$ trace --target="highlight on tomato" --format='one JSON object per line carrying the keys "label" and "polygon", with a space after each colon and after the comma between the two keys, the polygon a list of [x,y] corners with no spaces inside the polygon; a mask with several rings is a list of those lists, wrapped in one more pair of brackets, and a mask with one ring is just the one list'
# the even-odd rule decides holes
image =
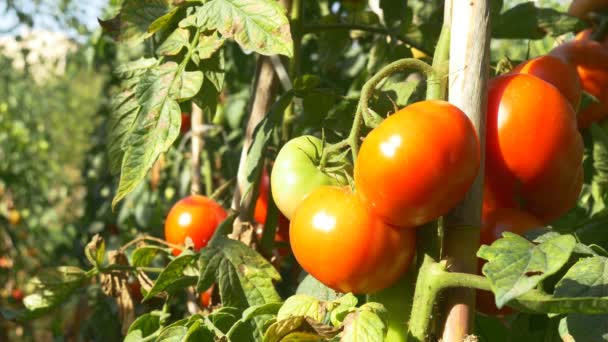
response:
{"label": "highlight on tomato", "polygon": [[583,141],[577,127],[575,114],[569,102],[555,87],[536,77],[524,74],[513,74],[496,77],[489,82],[486,136],[486,171],[484,185],[484,194],[491,194],[493,204],[487,208],[496,207],[523,208],[543,222],[547,223],[559,217],[574,206],[582,187],[583,177],[582,161],[583,157]]}
{"label": "highlight on tomato", "polygon": [[406,107],[390,116],[368,134],[361,146],[356,165],[355,176],[355,186],[362,201],[387,223],[402,227],[412,227],[424,224],[446,213],[462,199],[472,184],[477,175],[480,161],[480,150],[476,131],[467,116],[455,106],[447,102],[434,100],[418,102]]}
{"label": "highlight on tomato", "polygon": [[[509,232],[521,235],[528,231],[545,226],[536,218],[520,209],[506,208],[498,208],[493,210],[484,210],[482,217],[482,224],[480,232],[480,244],[490,245],[496,240],[502,237],[502,232]],[[477,290],[476,293],[476,310],[490,316],[503,316],[512,313],[512,309],[506,306],[500,309],[496,307],[493,292]],[[481,274],[481,270],[486,261],[482,259],[478,259],[478,274]]]}
{"label": "highlight on tomato", "polygon": [[539,78],[555,86],[570,103],[575,111],[579,108],[582,95],[581,83],[575,68],[561,59],[557,57],[549,55],[544,55],[521,63],[512,70],[511,73],[517,73],[528,74]]}
{"label": "highlight on tomato", "polygon": [[[165,240],[170,243],[178,245],[184,245],[187,239],[191,239],[196,251],[206,246],[215,231],[219,225],[227,216],[226,211],[216,202],[204,196],[198,195],[192,195],[178,201],[170,210],[166,219],[164,228],[165,236]],[[174,248],[172,252],[176,256],[182,253],[180,249]]]}
{"label": "highlight on tomato", "polygon": [[372,213],[348,187],[322,186],[315,190],[300,204],[291,221],[290,232],[290,240],[294,256],[303,269],[328,287],[344,293],[351,292],[359,294],[373,293],[389,286],[397,280],[409,267],[415,252],[415,230],[391,226]]}
{"label": "highlight on tomato", "polygon": [[270,179],[272,196],[278,208],[287,219],[291,219],[297,207],[312,191],[321,186],[328,185],[343,185],[347,184],[347,179],[344,174],[344,171],[332,172],[320,171],[319,164],[321,160],[323,143],[320,139],[313,136],[306,135],[294,138],[286,143],[280,150],[275,160]]}

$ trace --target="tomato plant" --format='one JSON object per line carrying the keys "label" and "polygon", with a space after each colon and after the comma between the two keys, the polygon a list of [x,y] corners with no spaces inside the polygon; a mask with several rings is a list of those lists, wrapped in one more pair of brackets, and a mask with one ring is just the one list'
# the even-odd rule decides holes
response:
{"label": "tomato plant", "polygon": [[[580,192],[583,180],[582,160],[583,156],[583,144],[581,135],[577,131],[575,113],[565,97],[554,87],[538,78],[524,74],[499,76],[490,82],[487,121],[487,145],[485,186],[487,194],[491,194],[499,207],[522,207],[543,221],[548,222],[559,217],[574,206]],[[542,97],[535,95],[543,93]]]}
{"label": "tomato plant", "polygon": [[[225,210],[218,204],[210,199],[199,195],[193,195],[180,200],[172,207],[167,216],[165,223],[165,239],[170,243],[178,245],[184,245],[189,239],[197,251],[206,245],[220,223],[226,218],[227,214]],[[173,255],[179,255],[182,251],[178,248],[173,248]]]}
{"label": "tomato plant", "polygon": [[[480,156],[478,140],[472,124],[463,112],[449,103],[440,101],[426,101],[413,104],[392,115],[385,120],[366,137],[361,147],[355,173],[355,186],[362,200],[387,222],[395,226],[412,227],[424,224],[444,214],[462,198],[471,185],[477,174]],[[441,134],[434,133],[441,130]]]}
{"label": "tomato plant", "polygon": [[415,240],[415,231],[411,229],[404,229],[388,225],[369,211],[349,189],[325,186],[316,189],[303,201],[294,214],[290,229],[290,241],[295,257],[303,268],[324,284],[340,292],[371,293],[388,287],[400,277],[410,266],[414,254]]}
{"label": "tomato plant", "polygon": [[315,189],[324,185],[342,185],[346,183],[346,178],[342,172],[328,173],[319,169],[322,151],[322,141],[316,137],[310,136],[301,136],[291,140],[284,145],[279,152],[274,163],[270,179],[272,195],[279,210],[289,219],[291,219],[296,209],[303,200]]}

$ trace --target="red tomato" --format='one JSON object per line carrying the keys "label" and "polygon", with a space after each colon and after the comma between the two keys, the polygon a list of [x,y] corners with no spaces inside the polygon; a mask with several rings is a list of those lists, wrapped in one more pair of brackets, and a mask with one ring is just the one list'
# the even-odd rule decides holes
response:
{"label": "red tomato", "polygon": [[579,115],[579,127],[582,128],[588,127],[592,122],[600,120],[608,116],[608,37],[607,35],[601,43],[590,39],[592,31],[589,29],[579,33],[574,40],[570,41],[559,46],[554,49],[551,54],[560,58],[576,67],[577,72],[580,79],[583,90],[597,98],[601,104],[583,110]]}
{"label": "red tomato", "polygon": [[199,297],[201,306],[205,308],[207,308],[210,306],[212,294],[213,294],[213,286],[201,293]]}
{"label": "red tomato", "polygon": [[181,120],[180,133],[184,134],[191,130],[191,117],[190,113],[181,113]]}
{"label": "red tomato", "polygon": [[415,252],[415,230],[390,226],[376,216],[347,188],[331,186],[323,186],[313,191],[299,206],[293,216],[290,229],[290,241],[294,255],[303,269],[327,286],[340,292],[371,293],[386,288],[396,281],[408,268]]}
{"label": "red tomato", "polygon": [[23,292],[19,289],[14,289],[11,291],[11,295],[16,302],[22,302],[24,296]]}
{"label": "red tomato", "polygon": [[480,156],[479,145],[475,129],[466,115],[456,107],[444,101],[423,101],[411,105],[390,116],[368,134],[361,146],[355,171],[355,186],[362,201],[386,222],[393,225],[403,227],[414,227],[430,221],[444,214],[461,200],[478,174]]}
{"label": "red tomato", "polygon": [[582,169],[583,147],[582,137],[578,131],[572,107],[556,88],[538,78],[523,74],[501,76],[491,80],[489,85],[486,140],[486,163],[485,194],[492,198],[491,204],[486,203],[486,210],[495,207],[521,207],[532,214],[543,222],[549,222],[565,213],[574,205],[582,186]]}
{"label": "red tomato", "polygon": [[[503,232],[512,232],[520,235],[532,229],[543,227],[543,225],[538,219],[527,213],[517,209],[500,208],[492,211],[484,211],[482,218],[482,225],[480,233],[480,243],[489,245],[501,237]],[[495,299],[493,293],[488,291],[477,291],[477,310],[487,315],[497,316],[510,314],[513,310],[511,308],[505,307],[498,309],[495,304]],[[481,274],[481,270],[486,261],[478,258],[478,273]]]}
{"label": "red tomato", "polygon": [[[227,214],[225,210],[217,203],[206,197],[198,195],[192,195],[177,202],[170,210],[165,223],[165,238],[168,242],[179,245],[184,244],[187,238],[191,239],[194,245],[196,251],[206,246],[219,224],[226,218]],[[172,253],[177,256],[182,252],[179,249],[175,248]]]}
{"label": "red tomato", "polygon": [[549,55],[545,55],[522,63],[513,69],[511,73],[520,73],[533,75],[555,86],[568,100],[576,111],[579,106],[582,94],[580,81],[576,70],[573,66],[554,56]]}
{"label": "red tomato", "polygon": [[[265,224],[267,216],[268,202],[268,197],[270,193],[270,178],[267,172],[264,170],[260,183],[259,195],[256,201],[254,212],[254,220],[261,224]],[[283,214],[279,212],[278,226],[277,235],[277,239],[280,239],[285,240],[289,240],[289,221]]]}

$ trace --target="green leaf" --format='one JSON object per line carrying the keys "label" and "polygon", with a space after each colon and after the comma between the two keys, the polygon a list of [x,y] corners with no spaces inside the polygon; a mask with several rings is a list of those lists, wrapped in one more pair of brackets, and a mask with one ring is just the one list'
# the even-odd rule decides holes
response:
{"label": "green leaf", "polygon": [[[214,275],[219,285],[223,304],[244,309],[251,306],[280,302],[281,300],[273,285],[273,281],[279,280],[280,276],[274,267],[258,253],[241,242],[221,236],[216,236],[210,242],[208,246],[201,251],[200,262],[200,275],[197,287],[198,292],[205,290],[209,287],[209,278]],[[243,293],[245,302],[235,299],[229,295],[235,291]]]}
{"label": "green leaf", "polygon": [[281,301],[276,303],[269,303],[250,307],[243,311],[242,318],[245,321],[252,319],[254,317],[261,315],[276,315],[283,304]]}
{"label": "green leaf", "polygon": [[208,35],[204,34],[200,35],[198,43],[195,49],[197,55],[199,59],[203,60],[211,57],[221,48],[225,40],[222,36],[221,38],[216,31],[215,31]]}
{"label": "green leaf", "polygon": [[[555,297],[603,297],[608,299],[608,258],[596,256],[579,260],[564,276],[557,284],[555,288]],[[595,315],[569,314],[560,322],[560,333],[570,335],[577,341],[604,341],[608,340],[608,310],[598,311],[605,314]]]}
{"label": "green leaf", "polygon": [[115,134],[112,138],[121,140],[120,152],[115,147],[111,152],[120,154],[109,157],[116,159],[124,151],[122,158],[121,175],[117,192],[112,202],[113,207],[141,182],[160,154],[168,150],[179,134],[179,128],[181,124],[181,110],[176,100],[186,100],[197,94],[202,85],[203,75],[201,71],[185,72],[175,62],[169,62],[149,70],[140,78],[135,90],[135,95],[141,108],[135,113],[124,114],[122,110],[112,115],[120,116],[116,119],[121,122],[119,131],[123,134],[119,135]]}
{"label": "green leaf", "polygon": [[545,35],[558,36],[570,32],[578,31],[586,27],[586,24],[578,18],[559,12],[551,8],[537,8],[533,2],[526,2],[515,6],[499,15],[491,20],[492,26],[492,37],[506,39],[542,39]]}
{"label": "green leaf", "polygon": [[388,311],[380,303],[366,303],[354,312],[350,313],[344,320],[344,330],[341,337],[343,341],[383,341],[388,329]]}
{"label": "green leaf", "polygon": [[288,20],[284,13],[284,9],[277,1],[269,0],[210,0],[197,10],[197,25],[210,30],[217,30],[225,37],[234,39],[243,49],[257,52],[266,55],[281,54],[291,57],[293,53],[293,44]]}
{"label": "green leaf", "polygon": [[593,175],[591,181],[591,195],[594,201],[593,213],[595,213],[605,209],[608,204],[608,134],[596,124],[592,124],[590,128],[593,141]]}
{"label": "green leaf", "polygon": [[319,323],[308,317],[296,316],[292,316],[290,317],[276,322],[271,325],[265,333],[263,341],[266,342],[291,341],[315,341],[332,338],[338,334],[339,330],[330,326]]}
{"label": "green leaf", "polygon": [[190,34],[190,30],[178,28],[172,32],[157,49],[157,54],[165,56],[172,56],[177,54],[185,47],[189,47]]}
{"label": "green leaf", "polygon": [[180,342],[185,341],[188,333],[188,328],[184,326],[172,326],[165,329],[163,329],[155,341],[160,342]]}
{"label": "green leaf", "polygon": [[27,316],[29,318],[37,317],[48,312],[67,299],[79,288],[85,285],[89,278],[81,268],[66,266],[62,266],[56,268],[42,270],[38,275],[31,279],[30,283],[37,289],[34,293],[27,296],[23,299],[23,304],[28,311]]}
{"label": "green leaf", "polygon": [[223,50],[220,50],[216,53],[211,55],[209,58],[201,60],[199,65],[204,75],[206,80],[210,81],[214,86],[218,93],[222,90],[225,76],[225,66],[224,55]]}
{"label": "green leaf", "polygon": [[160,273],[153,286],[143,299],[144,301],[155,296],[161,292],[166,290],[175,283],[180,283],[185,287],[196,283],[196,278],[190,274],[186,274],[185,271],[194,265],[195,259],[195,254],[182,254],[170,262],[164,270]]}
{"label": "green leaf", "polygon": [[[119,14],[114,18],[107,20],[100,20],[101,26],[114,38],[119,41],[126,42],[139,42],[149,37],[155,32],[164,27],[164,23],[175,13],[175,10],[169,12],[170,9],[165,0],[125,0],[122,4]],[[164,16],[169,14],[169,17]]]}
{"label": "green leaf", "polygon": [[125,342],[135,342],[140,340],[145,337],[151,335],[160,329],[161,317],[167,318],[168,315],[159,311],[151,313],[146,313],[138,317],[131,325],[128,330],[127,335],[125,338]]}
{"label": "green leaf", "polygon": [[136,249],[131,256],[131,262],[133,266],[138,267],[144,267],[149,265],[156,256],[160,253],[166,253],[166,249],[156,246],[147,245]]}
{"label": "green leaf", "polygon": [[300,283],[297,287],[296,294],[303,294],[311,296],[319,300],[331,301],[339,298],[341,294],[326,286],[320,282],[312,276],[308,274]]}
{"label": "green leaf", "polygon": [[324,322],[328,313],[328,307],[325,302],[323,302],[313,297],[306,295],[295,295],[288,298],[280,309],[277,314],[277,320],[279,321],[284,320],[292,316],[296,316],[309,317],[318,322]]}
{"label": "green leaf", "polygon": [[488,260],[481,271],[487,276],[491,283],[492,290],[495,295],[497,308],[500,308],[513,299],[529,291],[545,278],[557,272],[565,265],[573,251],[577,241],[571,235],[563,235],[536,245],[516,234],[505,232],[502,238],[497,240],[490,246],[483,245],[477,253],[478,257]]}

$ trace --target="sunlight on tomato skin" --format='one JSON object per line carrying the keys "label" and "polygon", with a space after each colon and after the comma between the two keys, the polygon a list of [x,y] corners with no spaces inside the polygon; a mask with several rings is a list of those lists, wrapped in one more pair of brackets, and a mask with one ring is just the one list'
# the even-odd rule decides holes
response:
{"label": "sunlight on tomato skin", "polygon": [[[206,197],[198,195],[191,195],[179,201],[173,206],[169,212],[165,222],[165,238],[167,242],[179,245],[183,245],[188,237],[192,240],[196,251],[203,247],[205,247],[219,225],[227,216],[226,211],[218,204],[212,200]],[[172,253],[177,256],[182,252],[179,249],[175,248]]]}
{"label": "sunlight on tomato skin", "polygon": [[411,105],[390,116],[368,134],[361,146],[355,170],[355,186],[362,201],[386,222],[393,225],[403,227],[412,227],[424,224],[444,214],[461,200],[470,187],[478,173],[480,158],[479,144],[474,127],[466,115],[456,107],[444,101],[422,101]]}
{"label": "sunlight on tomato skin", "polygon": [[[502,232],[510,232],[521,235],[530,230],[545,227],[536,217],[518,209],[506,208],[498,208],[500,209],[484,210],[482,217],[482,225],[480,231],[480,244],[490,245],[496,240],[502,237]],[[513,312],[512,308],[506,307],[498,309],[495,304],[495,299],[493,293],[486,291],[476,290],[477,310],[487,315],[494,316],[503,316]],[[478,258],[478,274],[482,274],[481,270],[486,261],[482,259]]]}
{"label": "sunlight on tomato skin", "polygon": [[545,55],[523,62],[510,72],[514,74],[519,73],[528,74],[539,78],[549,83],[557,88],[568,100],[575,111],[579,108],[582,95],[581,83],[575,68],[561,59],[550,55]]}
{"label": "sunlight on tomato skin", "polygon": [[495,207],[521,207],[542,221],[547,223],[559,217],[571,208],[575,203],[582,186],[583,140],[577,128],[575,113],[565,97],[554,87],[538,78],[524,74],[503,75],[493,79],[489,82],[486,133],[486,171],[484,183],[484,194],[492,194]]}
{"label": "sunlight on tomato skin", "polygon": [[303,269],[327,286],[341,292],[372,293],[390,286],[394,282],[409,268],[415,251],[415,230],[398,228],[386,224],[367,209],[350,189],[330,186],[323,186],[312,192],[297,209],[291,222],[290,231],[290,241],[294,255]]}

